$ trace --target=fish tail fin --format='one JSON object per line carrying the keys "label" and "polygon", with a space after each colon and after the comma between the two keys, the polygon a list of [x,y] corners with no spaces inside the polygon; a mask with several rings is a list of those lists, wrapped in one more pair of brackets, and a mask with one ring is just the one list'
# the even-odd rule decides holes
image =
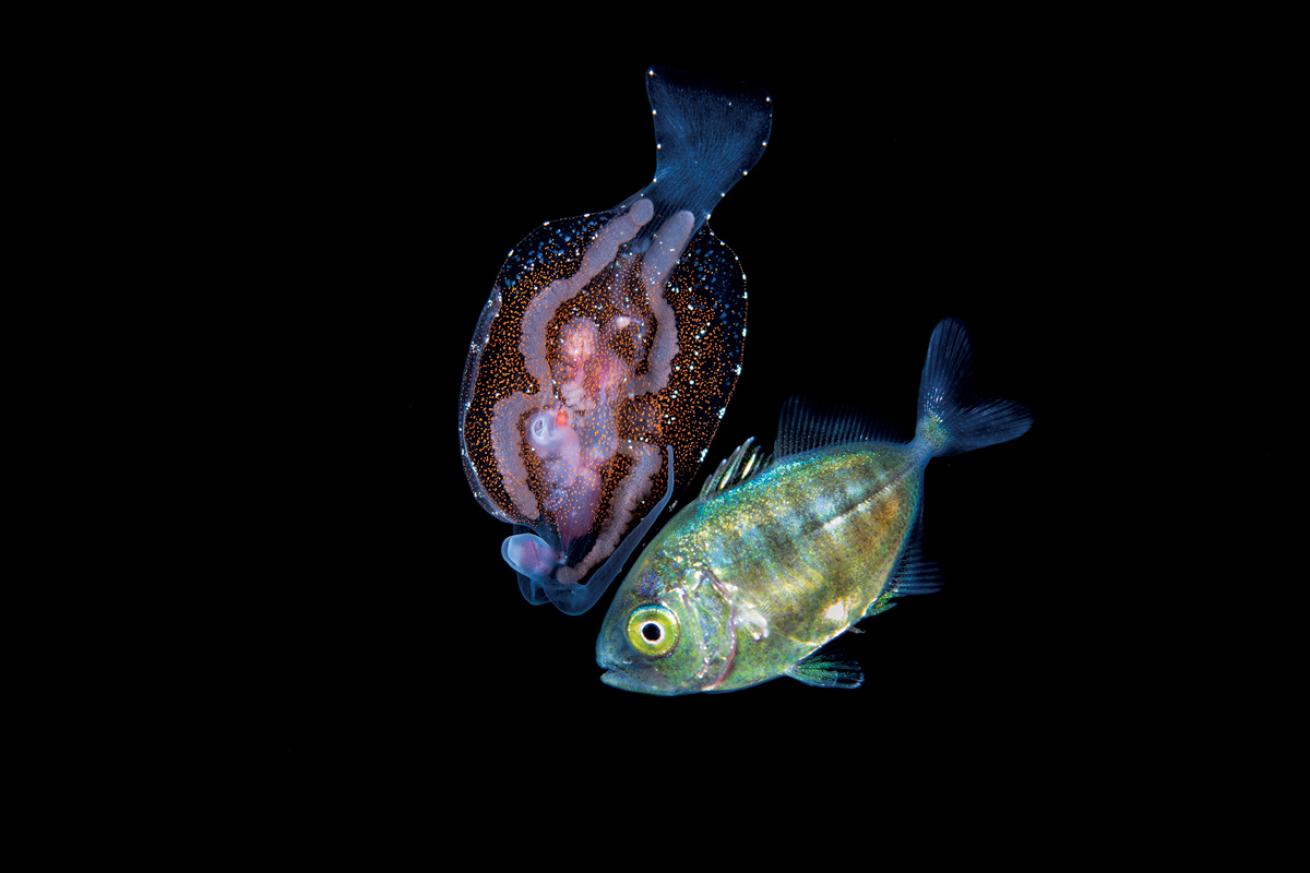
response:
{"label": "fish tail fin", "polygon": [[921,381],[919,400],[920,415],[916,431],[915,443],[929,456],[957,453],[1015,439],[1027,431],[1032,423],[1031,415],[1019,404],[1002,400],[976,402],[969,395],[968,387],[971,380],[972,355],[967,334],[959,322],[949,319],[938,324],[932,335]]}
{"label": "fish tail fin", "polygon": [[695,217],[694,233],[730,188],[754,167],[764,152],[771,128],[772,112],[771,99],[763,89],[746,83],[723,82],[660,67],[651,67],[647,74],[647,89],[653,117],[657,148],[655,181],[640,194],[655,201],[656,213],[651,226],[659,226],[662,213],[686,209]]}

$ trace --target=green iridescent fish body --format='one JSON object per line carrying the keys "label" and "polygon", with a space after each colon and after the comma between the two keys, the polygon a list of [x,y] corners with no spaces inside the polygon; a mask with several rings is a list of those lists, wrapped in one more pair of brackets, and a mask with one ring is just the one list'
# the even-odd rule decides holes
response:
{"label": "green iridescent fish body", "polygon": [[778,459],[766,467],[749,442],[727,458],[696,500],[681,510],[647,546],[615,595],[596,646],[605,683],[628,690],[664,695],[738,690],[784,675],[824,687],[857,687],[863,679],[857,666],[832,660],[819,650],[862,619],[888,607],[893,596],[937,589],[919,556],[915,538],[925,468],[932,457],[1013,439],[1026,431],[1031,421],[1022,407],[1003,401],[965,404],[961,388],[970,360],[968,342],[960,325],[946,320],[934,332],[920,389],[920,414],[914,440],[904,445],[869,438],[870,430],[855,419],[823,420],[790,403],[779,424]]}
{"label": "green iridescent fish body", "polygon": [[649,546],[628,578],[648,585],[625,585],[612,608],[624,615],[656,594],[686,605],[688,615],[719,618],[718,636],[709,633],[706,670],[697,670],[698,691],[729,691],[776,678],[842,633],[867,614],[883,594],[916,516],[927,454],[911,447],[882,443],[859,443],[828,447],[789,457],[748,481],[682,509]]}

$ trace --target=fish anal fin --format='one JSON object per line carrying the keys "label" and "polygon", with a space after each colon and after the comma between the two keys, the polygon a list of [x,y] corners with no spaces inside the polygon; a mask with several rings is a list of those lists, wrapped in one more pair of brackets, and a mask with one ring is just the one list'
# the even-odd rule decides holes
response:
{"label": "fish anal fin", "polygon": [[869,607],[861,618],[868,618],[885,612],[891,609],[896,605],[893,599],[896,593],[890,585]]}
{"label": "fish anal fin", "polygon": [[861,618],[867,618],[887,611],[895,606],[895,597],[933,594],[942,588],[942,573],[939,565],[926,557],[922,549],[920,527],[916,524],[884,589],[870,605]]}
{"label": "fish anal fin", "polygon": [[942,574],[940,565],[927,558],[922,547],[922,526],[917,522],[908,539],[892,575],[896,596],[930,594],[939,591],[942,586]]}

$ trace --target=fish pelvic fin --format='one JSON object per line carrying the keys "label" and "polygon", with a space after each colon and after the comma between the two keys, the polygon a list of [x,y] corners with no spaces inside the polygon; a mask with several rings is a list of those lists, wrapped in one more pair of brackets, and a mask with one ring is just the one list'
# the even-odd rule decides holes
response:
{"label": "fish pelvic fin", "polygon": [[786,674],[805,684],[816,687],[853,689],[858,688],[865,682],[861,666],[853,661],[839,659],[822,652],[813,654],[787,669]]}
{"label": "fish pelvic fin", "polygon": [[1015,439],[1027,431],[1033,422],[1030,413],[1020,405],[1006,400],[973,401],[969,395],[972,365],[970,344],[964,327],[957,321],[947,319],[938,324],[932,335],[921,381],[919,400],[920,415],[916,431],[915,443],[929,456],[953,454]]}

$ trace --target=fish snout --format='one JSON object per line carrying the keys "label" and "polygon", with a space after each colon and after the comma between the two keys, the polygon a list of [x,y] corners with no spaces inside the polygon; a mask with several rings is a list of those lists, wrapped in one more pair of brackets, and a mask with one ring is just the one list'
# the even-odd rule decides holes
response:
{"label": "fish snout", "polygon": [[600,678],[604,684],[624,690],[641,693],[666,695],[676,693],[651,666],[628,645],[621,632],[607,629],[597,641],[597,664],[605,671]]}
{"label": "fish snout", "polygon": [[623,671],[630,668],[636,663],[636,655],[611,623],[607,622],[597,641],[596,652],[597,663],[602,669]]}

